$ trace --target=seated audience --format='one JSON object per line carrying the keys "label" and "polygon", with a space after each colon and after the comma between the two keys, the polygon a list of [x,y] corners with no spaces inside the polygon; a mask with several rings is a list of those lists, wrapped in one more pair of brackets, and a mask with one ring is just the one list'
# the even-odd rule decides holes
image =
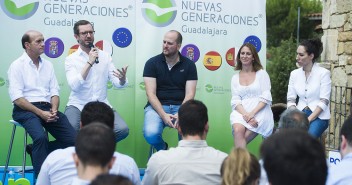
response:
{"label": "seated audience", "polygon": [[[280,131],[278,130],[283,130],[295,128],[300,129],[307,131],[308,131],[309,126],[309,122],[307,116],[302,112],[295,108],[289,108],[284,111],[280,116],[279,122],[278,125],[278,129],[276,129],[276,132]],[[269,185],[266,172],[263,166],[263,160],[261,159],[260,158],[259,162],[261,169],[260,185]]]}
{"label": "seated audience", "polygon": [[190,100],[182,104],[178,112],[179,126],[178,130],[182,136],[182,140],[178,142],[178,147],[167,150],[162,150],[152,155],[148,163],[142,183],[146,185],[169,184],[181,184],[200,185],[221,184],[220,168],[222,163],[227,154],[208,146],[206,140],[206,138],[209,128],[207,108],[202,102],[195,100]]}
{"label": "seated audience", "polygon": [[87,185],[100,174],[108,173],[112,166],[115,160],[113,156],[115,149],[115,137],[114,133],[112,129],[101,123],[97,122],[86,126],[80,130],[77,136],[75,147],[75,151],[76,151],[73,155],[74,160],[77,170],[78,176],[73,179],[71,185]]}
{"label": "seated audience", "polygon": [[222,168],[222,185],[256,185],[259,183],[260,173],[260,166],[255,156],[250,153],[246,150],[241,148],[236,148],[238,149],[233,149],[228,157],[224,160]]}
{"label": "seated audience", "polygon": [[94,179],[90,185],[133,185],[131,181],[127,178],[123,176],[119,175],[107,174],[101,174],[95,180]]}
{"label": "seated audience", "polygon": [[351,116],[346,120],[341,128],[340,135],[341,137],[340,152],[342,159],[340,163],[335,166],[333,166],[329,169],[329,173],[327,183],[327,185],[342,185],[351,184],[352,182],[352,118]]}
{"label": "seated audience", "polygon": [[306,131],[299,129],[286,129],[274,134],[264,141],[261,147],[260,151],[264,164],[264,168],[267,173],[269,183],[272,185],[325,185],[327,174],[327,165],[324,150],[322,145]]}
{"label": "seated audience", "polygon": [[295,108],[290,108],[286,110],[280,115],[279,125],[278,123],[278,129],[286,129],[295,128],[302,129],[308,131],[309,126],[309,122],[307,116],[301,111]]}
{"label": "seated audience", "polygon": [[[49,154],[43,164],[39,175],[37,181],[37,185],[58,185],[69,184],[72,182],[73,178],[77,176],[77,172],[75,166],[72,155],[75,151],[75,147],[69,147],[65,149],[56,150]],[[106,104],[102,102],[88,102],[84,107],[81,113],[81,128],[91,123],[96,122],[104,123],[112,129],[114,126],[114,113],[112,109]],[[114,156],[116,159],[110,171],[111,174],[117,174],[122,175],[127,177],[136,185],[140,185],[140,179],[139,170],[134,160],[130,157],[121,153],[115,152]]]}

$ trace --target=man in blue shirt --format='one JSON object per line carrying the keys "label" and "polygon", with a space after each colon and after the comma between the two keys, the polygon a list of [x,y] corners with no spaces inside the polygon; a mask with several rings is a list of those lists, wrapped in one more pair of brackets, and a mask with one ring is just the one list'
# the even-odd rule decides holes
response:
{"label": "man in blue shirt", "polygon": [[327,185],[342,185],[351,184],[352,182],[352,117],[350,116],[344,123],[341,129],[340,133],[341,137],[340,152],[342,159],[340,163],[335,166],[331,167],[329,170]]}
{"label": "man in blue shirt", "polygon": [[143,74],[148,102],[145,108],[145,118],[143,131],[146,141],[150,144],[157,150],[167,149],[167,145],[162,138],[163,127],[167,126],[173,128],[177,128],[177,112],[181,104],[182,104],[188,100],[193,99],[195,95],[197,80],[197,71],[194,62],[183,56],[179,52],[182,42],[182,36],[178,31],[172,30],[166,33],[163,40],[162,53],[149,59],[145,65]]}

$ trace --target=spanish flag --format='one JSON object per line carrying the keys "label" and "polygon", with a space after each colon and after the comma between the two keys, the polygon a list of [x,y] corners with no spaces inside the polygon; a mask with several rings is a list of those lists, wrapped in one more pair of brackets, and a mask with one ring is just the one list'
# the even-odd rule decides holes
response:
{"label": "spanish flag", "polygon": [[68,55],[70,55],[76,51],[79,47],[79,45],[77,44],[73,46],[69,49]]}
{"label": "spanish flag", "polygon": [[222,59],[219,53],[215,51],[211,51],[207,53],[206,53],[203,60],[203,65],[209,70],[214,71],[218,69],[221,65],[222,63]]}

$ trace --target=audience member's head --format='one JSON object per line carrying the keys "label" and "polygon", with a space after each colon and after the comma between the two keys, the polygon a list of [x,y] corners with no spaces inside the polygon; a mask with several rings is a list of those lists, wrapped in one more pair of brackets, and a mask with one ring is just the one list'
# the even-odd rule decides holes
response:
{"label": "audience member's head", "polygon": [[346,156],[347,154],[352,153],[352,116],[350,116],[344,123],[341,128],[340,134],[341,138],[340,151],[342,157]]}
{"label": "audience member's head", "polygon": [[90,102],[85,105],[81,113],[81,127],[83,127],[90,123],[97,122],[103,123],[110,127],[110,128],[114,128],[114,113],[111,107],[106,104],[107,103],[95,101],[94,102]]}
{"label": "audience member's head", "polygon": [[182,136],[200,136],[205,138],[208,130],[208,117],[207,108],[201,101],[195,100],[190,100],[181,105],[178,112],[178,117],[179,131],[181,132]]}
{"label": "audience member's head", "polygon": [[327,165],[323,147],[320,142],[301,129],[286,129],[272,135],[262,143],[260,152],[264,163],[264,168],[267,174],[269,182],[273,185],[324,185],[327,177]]}
{"label": "audience member's head", "polygon": [[233,149],[229,155],[224,161],[221,168],[222,180],[222,185],[251,185],[258,184],[260,176],[260,166],[258,161],[254,155],[250,154],[247,150],[240,148],[235,148],[237,149]]}
{"label": "audience member's head", "polygon": [[76,140],[75,149],[76,153],[73,155],[76,166],[78,172],[78,176],[82,175],[82,173],[86,172],[87,167],[90,167],[90,169],[96,168],[103,172],[108,172],[112,165],[115,159],[114,159],[113,155],[115,151],[115,136],[113,130],[107,126],[101,123],[92,123],[83,127],[78,133]]}
{"label": "audience member's head", "polygon": [[309,126],[309,122],[307,116],[301,111],[295,108],[290,108],[286,110],[281,114],[279,122],[278,127],[280,130],[285,129],[295,128],[302,129],[308,131]]}
{"label": "audience member's head", "polygon": [[107,174],[102,174],[98,176],[97,177],[96,179],[92,181],[90,185],[133,185],[133,183],[127,178],[121,175]]}

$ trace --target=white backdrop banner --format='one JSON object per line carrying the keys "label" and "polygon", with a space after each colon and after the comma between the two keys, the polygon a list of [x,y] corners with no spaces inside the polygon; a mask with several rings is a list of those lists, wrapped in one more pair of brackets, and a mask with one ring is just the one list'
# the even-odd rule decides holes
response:
{"label": "white backdrop banner", "polygon": [[[208,107],[211,127],[208,138],[208,143],[226,152],[230,151],[233,144],[229,119],[231,109],[230,105],[231,91],[230,84],[231,78],[234,73],[235,57],[241,45],[246,42],[252,43],[257,48],[263,67],[266,62],[266,0],[0,0],[0,26],[1,30],[0,39],[1,43],[0,47],[2,67],[0,69],[0,102],[1,106],[0,117],[0,123],[6,123],[11,118],[12,106],[7,92],[8,86],[7,71],[11,63],[22,54],[21,37],[28,30],[37,30],[43,33],[45,40],[45,52],[42,56],[52,62],[61,88],[60,94],[61,102],[60,110],[63,111],[68,99],[70,89],[67,84],[64,67],[64,58],[77,49],[78,45],[73,35],[73,24],[79,20],[84,19],[93,23],[96,32],[94,45],[111,54],[116,67],[120,68],[129,64],[128,73],[130,85],[123,89],[114,89],[110,83],[107,84],[109,100],[113,106],[127,122],[130,128],[130,136],[120,143],[118,149],[134,157],[138,164],[144,165],[147,158],[146,152],[149,147],[144,140],[142,132],[143,114],[143,108],[146,103],[146,98],[142,76],[144,64],[151,57],[161,53],[163,35],[170,30],[178,30],[183,36],[183,43],[180,52],[195,62],[197,67],[199,80],[197,86],[196,98],[203,101]],[[0,131],[8,134],[11,128],[5,124],[0,124]],[[9,140],[9,135],[0,133],[0,140],[5,141]],[[5,151],[7,146],[2,142],[0,142],[0,150]],[[171,136],[175,139],[169,143],[175,146],[177,142],[176,137]],[[4,161],[4,155],[0,155],[0,161]]]}

